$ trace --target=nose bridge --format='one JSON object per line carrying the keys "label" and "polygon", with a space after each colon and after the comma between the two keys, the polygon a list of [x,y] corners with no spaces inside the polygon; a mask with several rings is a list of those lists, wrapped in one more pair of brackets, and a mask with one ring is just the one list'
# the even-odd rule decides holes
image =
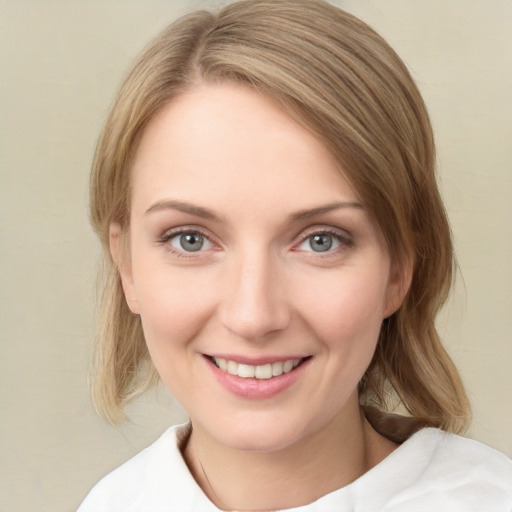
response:
{"label": "nose bridge", "polygon": [[262,339],[269,335],[285,328],[289,321],[290,312],[285,290],[283,286],[283,277],[278,259],[267,250],[260,248],[249,247],[232,257],[222,309],[222,320],[225,326],[232,332],[245,339],[252,340]]}

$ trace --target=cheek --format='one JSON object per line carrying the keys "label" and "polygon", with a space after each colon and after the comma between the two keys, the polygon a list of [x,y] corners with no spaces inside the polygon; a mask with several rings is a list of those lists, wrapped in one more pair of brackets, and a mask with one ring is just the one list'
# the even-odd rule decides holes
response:
{"label": "cheek", "polygon": [[185,275],[181,272],[172,272],[168,267],[165,272],[149,272],[145,275],[146,279],[141,280],[137,292],[139,303],[141,321],[147,346],[152,360],[161,378],[178,402],[187,403],[189,393],[196,389],[196,384],[201,383],[205,375],[198,374],[193,363],[196,356],[194,341],[211,317],[211,298],[206,295],[198,282],[202,284],[201,280]]}
{"label": "cheek", "polygon": [[386,288],[385,273],[366,271],[358,272],[345,269],[337,273],[333,273],[324,280],[317,280],[315,287],[308,283],[302,283],[300,297],[300,309],[309,326],[314,330],[318,338],[335,349],[341,349],[345,351],[355,348],[361,350],[362,345],[366,345],[370,350],[374,349],[384,315]]}
{"label": "cheek", "polygon": [[154,348],[161,348],[171,350],[177,345],[185,344],[194,337],[210,316],[212,308],[212,300],[208,293],[208,275],[202,276],[196,272],[180,269],[175,269],[170,266],[155,266],[134,267],[134,274],[141,319],[150,352]]}
{"label": "cheek", "polygon": [[334,412],[342,410],[349,401],[351,396],[357,396],[358,385],[373,357],[377,343],[382,322],[387,278],[387,274],[378,267],[361,268],[359,273],[355,267],[336,270],[326,279],[317,276],[315,287],[311,278],[307,284],[303,279],[301,288],[296,289],[296,296],[300,298],[299,308],[303,323],[317,342],[317,362],[321,370],[315,383],[311,388],[308,402],[314,403],[321,401],[324,405],[323,410],[326,415],[320,417],[324,419]]}

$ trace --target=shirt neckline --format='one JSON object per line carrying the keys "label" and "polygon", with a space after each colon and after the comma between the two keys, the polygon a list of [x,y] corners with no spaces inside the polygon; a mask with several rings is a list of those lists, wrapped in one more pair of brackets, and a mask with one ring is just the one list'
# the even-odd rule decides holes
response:
{"label": "shirt neckline", "polygon": [[[373,481],[378,481],[381,475],[386,472],[386,468],[390,466],[394,469],[400,465],[400,459],[409,457],[406,453],[410,452],[412,448],[422,442],[423,437],[434,434],[437,438],[442,433],[439,429],[428,427],[419,430],[413,434],[377,464],[349,484],[327,493],[311,503],[292,508],[280,509],[280,512],[304,512],[311,509],[314,504],[314,511],[331,510],[333,505],[339,506],[351,502],[351,496],[357,493],[358,488],[370,488]],[[195,491],[196,496],[200,497],[201,506],[207,506],[211,512],[223,512],[208,497],[192,475],[184,458],[182,450],[192,431],[191,422],[171,427],[175,435],[175,448],[178,453],[183,469],[187,474],[188,485]]]}

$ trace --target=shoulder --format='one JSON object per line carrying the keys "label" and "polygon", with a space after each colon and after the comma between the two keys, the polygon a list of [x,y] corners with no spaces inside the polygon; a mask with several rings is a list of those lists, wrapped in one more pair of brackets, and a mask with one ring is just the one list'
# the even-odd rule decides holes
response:
{"label": "shoulder", "polygon": [[446,479],[454,483],[465,482],[489,482],[492,486],[503,489],[512,495],[512,460],[500,452],[476,441],[436,429],[429,428],[419,432],[411,440],[412,450],[421,453],[427,443],[427,452],[431,457],[431,462],[426,469],[426,473],[442,471]]}
{"label": "shoulder", "polygon": [[77,512],[133,512],[146,511],[159,512],[168,509],[170,503],[184,510],[193,510],[194,505],[203,500],[204,496],[193,479],[181,455],[179,448],[180,440],[187,432],[187,425],[180,425],[169,429],[151,445],[120,466],[100,480],[91,490],[79,508]]}
{"label": "shoulder", "polygon": [[[476,512],[512,512],[512,461],[503,454],[479,442],[431,428],[426,428],[415,434],[386,459],[382,465],[388,478],[393,475],[393,484],[388,492],[387,506],[382,509],[396,512],[409,510],[422,511],[430,510]],[[382,471],[377,471],[376,477],[382,476]]]}

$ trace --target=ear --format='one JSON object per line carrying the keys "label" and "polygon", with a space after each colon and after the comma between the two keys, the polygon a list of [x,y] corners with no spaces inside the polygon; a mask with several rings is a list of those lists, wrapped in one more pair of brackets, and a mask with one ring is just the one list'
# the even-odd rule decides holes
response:
{"label": "ear", "polygon": [[397,262],[391,264],[390,278],[388,284],[386,296],[386,301],[383,318],[387,318],[394,314],[401,306],[411,286],[413,275],[413,264],[410,260],[403,262]]}
{"label": "ear", "polygon": [[112,258],[116,266],[120,276],[125,299],[130,310],[135,314],[139,314],[139,309],[136,292],[133,279],[131,261],[127,243],[127,235],[118,223],[111,223],[109,227],[109,247]]}

